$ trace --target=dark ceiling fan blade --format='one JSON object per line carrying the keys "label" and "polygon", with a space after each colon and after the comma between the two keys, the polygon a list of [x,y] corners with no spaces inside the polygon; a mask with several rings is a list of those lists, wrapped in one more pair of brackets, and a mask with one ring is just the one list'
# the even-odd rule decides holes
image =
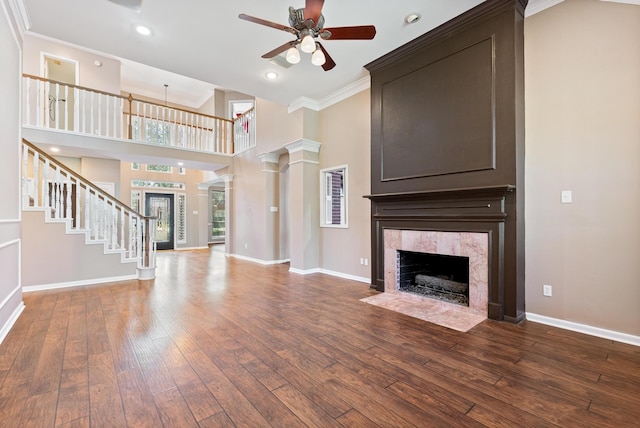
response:
{"label": "dark ceiling fan blade", "polygon": [[364,26],[357,26],[341,27],[325,28],[320,31],[320,37],[324,40],[369,40],[374,38],[376,34],[375,26],[371,25]]}
{"label": "dark ceiling fan blade", "polygon": [[322,10],[324,0],[306,0],[305,4],[304,13],[304,17],[305,21],[311,19],[317,26]]}
{"label": "dark ceiling fan blade", "polygon": [[322,51],[325,56],[326,61],[325,62],[322,66],[324,70],[324,71],[328,71],[334,68],[336,65],[335,61],[333,60],[326,50],[322,45],[322,44],[318,43],[318,45]]}
{"label": "dark ceiling fan blade", "polygon": [[294,28],[255,17],[244,14],[239,14],[238,17],[243,20],[266,26],[287,32],[292,34],[297,35],[297,31]]}
{"label": "dark ceiling fan blade", "polygon": [[285,51],[296,44],[295,40],[284,44],[274,49],[273,50],[262,55],[262,58],[269,59],[274,57]]}

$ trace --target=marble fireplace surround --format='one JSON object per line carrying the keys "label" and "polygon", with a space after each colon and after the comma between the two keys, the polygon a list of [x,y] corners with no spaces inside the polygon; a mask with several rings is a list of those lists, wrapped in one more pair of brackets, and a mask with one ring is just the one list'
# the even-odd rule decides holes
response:
{"label": "marble fireplace surround", "polygon": [[[373,304],[460,331],[466,331],[488,317],[488,308],[489,239],[487,233],[467,232],[454,232],[384,229],[384,293],[363,300]],[[397,284],[397,254],[398,250],[465,257],[469,257],[469,307],[459,305],[400,291]]]}

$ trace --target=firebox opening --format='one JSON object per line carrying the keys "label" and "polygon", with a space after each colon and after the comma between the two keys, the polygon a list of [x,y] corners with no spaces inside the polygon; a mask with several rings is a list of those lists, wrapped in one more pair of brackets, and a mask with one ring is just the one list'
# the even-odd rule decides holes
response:
{"label": "firebox opening", "polygon": [[469,306],[469,258],[465,257],[407,251],[401,251],[397,252],[398,280],[398,290],[416,294],[435,299],[464,306]]}

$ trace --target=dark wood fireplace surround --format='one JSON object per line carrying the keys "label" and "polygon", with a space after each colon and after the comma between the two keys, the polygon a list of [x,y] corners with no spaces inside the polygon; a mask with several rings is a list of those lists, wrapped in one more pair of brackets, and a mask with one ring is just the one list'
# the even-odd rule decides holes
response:
{"label": "dark wood fireplace surround", "polygon": [[372,236],[372,287],[384,292],[384,229],[477,232],[488,233],[489,242],[489,318],[517,323],[524,320],[524,125],[523,18],[527,0],[488,0],[478,6],[366,66],[371,74],[372,139],[371,174]]}

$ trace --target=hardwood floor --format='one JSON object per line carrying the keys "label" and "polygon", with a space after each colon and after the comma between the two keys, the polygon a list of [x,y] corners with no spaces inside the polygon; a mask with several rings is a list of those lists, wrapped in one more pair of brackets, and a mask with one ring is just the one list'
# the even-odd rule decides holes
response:
{"label": "hardwood floor", "polygon": [[161,252],[158,258],[158,278],[152,282],[136,281],[24,294],[26,309],[0,347],[0,427],[92,426],[137,427],[298,426],[409,426],[570,427],[637,426],[640,415],[640,348],[531,323],[520,326],[486,321],[464,334],[358,301],[375,293],[365,284],[319,274],[304,276],[288,273],[288,265],[265,266],[230,258],[216,249],[186,252]]}

